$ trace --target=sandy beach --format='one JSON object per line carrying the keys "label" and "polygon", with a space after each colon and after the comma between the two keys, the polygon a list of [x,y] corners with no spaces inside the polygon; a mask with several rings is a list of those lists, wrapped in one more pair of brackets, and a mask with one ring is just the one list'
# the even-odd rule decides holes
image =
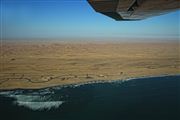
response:
{"label": "sandy beach", "polygon": [[165,75],[169,75],[180,74],[180,46],[178,41],[174,42],[68,42],[3,42],[1,46],[0,71],[0,89],[33,88],[40,88],[53,86],[70,84],[79,83],[85,83],[91,81],[95,81],[102,80],[100,81],[113,80],[124,80],[130,78],[143,77]]}

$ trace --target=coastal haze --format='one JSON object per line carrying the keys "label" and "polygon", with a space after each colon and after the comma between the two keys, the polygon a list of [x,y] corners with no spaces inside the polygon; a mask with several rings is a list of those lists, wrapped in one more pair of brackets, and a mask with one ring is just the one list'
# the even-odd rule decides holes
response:
{"label": "coastal haze", "polygon": [[167,75],[171,75],[180,74],[180,54],[179,49],[180,51],[179,41],[152,41],[147,42],[139,41],[130,42],[106,41],[80,42],[76,41],[72,42],[59,42],[55,41],[37,42],[39,41],[29,42],[22,41],[16,42],[2,42],[1,48],[0,73],[0,89],[31,88],[39,88],[62,85],[84,83],[95,81],[125,80],[131,78]]}

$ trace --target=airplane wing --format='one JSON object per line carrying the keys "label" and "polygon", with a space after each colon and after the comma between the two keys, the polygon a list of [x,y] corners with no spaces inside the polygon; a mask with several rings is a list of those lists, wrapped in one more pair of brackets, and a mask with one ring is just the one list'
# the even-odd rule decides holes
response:
{"label": "airplane wing", "polygon": [[168,13],[174,11],[179,10],[180,6],[180,0],[88,0],[89,4],[93,7],[96,12],[99,12],[116,20],[139,20],[159,15]]}

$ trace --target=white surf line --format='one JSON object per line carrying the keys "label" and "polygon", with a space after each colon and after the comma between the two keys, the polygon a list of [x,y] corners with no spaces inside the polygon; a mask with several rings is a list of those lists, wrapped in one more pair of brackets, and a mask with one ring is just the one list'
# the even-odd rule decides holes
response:
{"label": "white surf line", "polygon": [[29,94],[27,95],[19,93],[21,94],[14,94],[14,92],[12,91],[7,91],[5,92],[0,92],[0,96],[1,95],[11,98],[13,98],[16,100],[12,102],[14,103],[12,104],[19,106],[27,108],[33,110],[44,110],[46,109],[47,110],[60,108],[58,107],[64,103],[64,101],[59,101],[61,100],[54,101],[49,99],[50,97],[49,95],[45,96],[47,95],[40,96],[42,95],[29,95]]}
{"label": "white surf line", "polygon": [[53,108],[55,108],[55,109],[59,107],[62,103],[63,105],[63,101],[54,101],[48,100],[50,96],[46,96],[34,95],[10,95],[10,97],[12,97],[16,99],[14,102],[15,105],[22,106],[28,108],[32,110],[42,110],[46,109],[49,110]]}
{"label": "white surf line", "polygon": [[154,78],[159,77],[167,77],[176,76],[180,76],[180,74],[168,74],[170,75],[166,74],[162,75],[164,74],[161,75],[147,76],[134,77],[130,77],[125,79],[109,80],[100,80],[90,81],[78,83],[69,84],[65,85],[58,85],[60,86],[56,85],[58,86],[48,87],[47,87],[43,89],[47,89],[51,88],[56,90],[57,88],[57,90],[60,89],[68,87],[73,88],[74,88],[84,85],[92,84],[96,84],[101,83],[99,84],[104,83],[123,83],[131,80],[142,79]]}
{"label": "white surf line", "polygon": [[44,109],[49,110],[53,108],[54,109],[60,108],[58,107],[64,103],[63,101],[52,101],[38,102],[34,102],[20,101],[15,101],[14,104],[20,106],[22,106],[28,108],[32,110],[46,110]]}

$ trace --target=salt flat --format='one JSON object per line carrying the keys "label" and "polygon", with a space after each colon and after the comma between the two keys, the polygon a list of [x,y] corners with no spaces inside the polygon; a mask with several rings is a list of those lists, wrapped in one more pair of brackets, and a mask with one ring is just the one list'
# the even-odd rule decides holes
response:
{"label": "salt flat", "polygon": [[92,81],[105,80],[124,80],[129,78],[142,77],[165,75],[169,75],[180,74],[180,47],[179,42],[172,42],[68,42],[3,42],[1,46],[0,71],[0,89],[30,88],[38,88],[77,83],[82,83]]}

